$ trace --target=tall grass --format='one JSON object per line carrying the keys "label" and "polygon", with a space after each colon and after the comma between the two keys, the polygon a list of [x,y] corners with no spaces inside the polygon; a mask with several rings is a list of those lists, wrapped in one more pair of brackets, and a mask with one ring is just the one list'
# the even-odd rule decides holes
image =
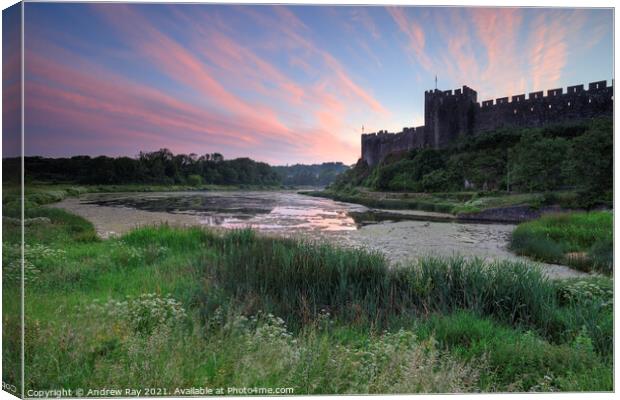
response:
{"label": "tall grass", "polygon": [[613,273],[613,213],[606,211],[597,212],[565,213],[545,216],[537,220],[521,224],[512,233],[510,247],[519,254],[529,256],[538,260],[553,263],[564,263],[586,271],[594,270],[609,274]]}
{"label": "tall grass", "polygon": [[592,337],[599,352],[611,350],[611,343],[607,338],[611,333],[610,327],[601,328],[597,323],[608,314],[601,301],[587,304],[571,304],[569,309],[558,302],[558,287],[541,273],[538,267],[526,263],[505,261],[488,263],[478,259],[448,258],[423,258],[412,264],[391,268],[380,255],[358,250],[345,250],[326,245],[314,245],[298,241],[260,237],[249,231],[237,231],[223,236],[216,241],[217,257],[206,271],[208,280],[203,296],[204,314],[208,314],[221,305],[220,299],[234,298],[251,313],[261,309],[282,316],[292,327],[299,327],[318,318],[322,310],[327,310],[343,322],[364,325],[378,331],[390,326],[392,320],[406,317],[423,317],[435,312],[450,313],[460,310],[468,310],[480,316],[489,316],[500,322],[535,330],[548,339],[558,343],[571,340],[585,325]]}
{"label": "tall grass", "polygon": [[[293,387],[296,394],[449,392],[537,390],[610,390],[613,321],[610,279],[551,282],[536,268],[524,263],[489,263],[478,260],[428,258],[392,269],[379,254],[318,244],[259,236],[248,229],[221,234],[197,228],[143,227],[116,239],[97,240],[92,225],[61,210],[28,209],[29,216],[46,216],[52,223],[26,227],[29,263],[39,272],[26,286],[26,388],[39,389],[62,387],[226,386]],[[5,255],[9,256],[20,234],[5,223]],[[16,341],[19,329],[7,331],[8,344]],[[16,296],[16,287],[4,286],[4,296]],[[15,353],[5,352],[5,363],[15,362]]]}
{"label": "tall grass", "polygon": [[464,360],[484,360],[486,367],[481,372],[479,386],[495,385],[500,388],[507,387],[521,391],[567,390],[572,391],[584,386],[604,388],[611,388],[613,384],[605,363],[593,356],[593,348],[587,337],[578,335],[573,341],[560,345],[553,345],[543,340],[531,331],[522,332],[516,331],[508,326],[495,323],[491,319],[480,318],[471,313],[462,311],[447,315],[435,314],[429,318],[419,322],[416,331],[421,339],[432,337],[437,340],[439,349],[446,348]]}
{"label": "tall grass", "polygon": [[278,315],[284,315],[298,323],[314,319],[321,309],[332,309],[343,316],[346,308],[352,318],[381,318],[379,314],[384,306],[387,274],[386,262],[380,255],[351,250],[341,250],[328,245],[314,245],[299,241],[257,237],[252,231],[238,231],[224,236],[217,244],[219,256],[211,271],[211,279],[216,286],[235,297],[241,297],[240,301],[256,303],[256,307],[272,311]]}

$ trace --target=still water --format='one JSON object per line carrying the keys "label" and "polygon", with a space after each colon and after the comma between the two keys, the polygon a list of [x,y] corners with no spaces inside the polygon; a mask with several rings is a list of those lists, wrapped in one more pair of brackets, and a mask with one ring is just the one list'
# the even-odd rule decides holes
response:
{"label": "still water", "polygon": [[342,231],[357,230],[357,225],[350,212],[366,212],[366,208],[362,206],[307,196],[285,191],[269,191],[243,192],[235,191],[233,192],[196,192],[128,194],[107,194],[91,197],[83,202],[100,206],[127,207],[145,211],[188,215],[195,216],[199,224],[229,228],[238,228],[249,227],[261,231],[313,232],[318,231]]}
{"label": "still water", "polygon": [[[434,221],[439,217],[449,217],[431,213],[394,211],[389,215],[377,218],[373,210],[363,206],[301,195],[291,191],[224,191],[218,192],[117,193],[85,195],[78,199],[70,198],[52,206],[66,209],[93,222],[100,236],[105,237],[120,235],[135,227],[164,222],[176,225],[199,225],[228,229],[250,227],[266,234],[324,241],[340,246],[359,248],[381,252],[393,264],[407,262],[426,255],[476,257],[490,260],[499,259],[525,260],[510,252],[508,245],[510,235],[515,226],[507,224],[484,224]],[[553,277],[575,276],[580,274],[563,266],[544,264],[545,270]]]}

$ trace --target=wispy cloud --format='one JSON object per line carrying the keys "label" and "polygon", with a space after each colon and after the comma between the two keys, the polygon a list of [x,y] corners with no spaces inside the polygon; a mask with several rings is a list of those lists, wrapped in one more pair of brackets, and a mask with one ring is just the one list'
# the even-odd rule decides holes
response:
{"label": "wispy cloud", "polygon": [[368,11],[368,9],[361,7],[351,8],[350,12],[351,18],[353,22],[362,27],[375,39],[381,38],[380,30],[376,24],[372,16]]}
{"label": "wispy cloud", "polygon": [[[130,80],[104,68],[95,76],[84,75],[75,65],[84,66],[87,60],[66,50],[61,60],[44,58],[31,51],[27,55],[29,75],[37,80],[27,87],[28,107],[32,117],[30,129],[42,129],[46,120],[48,128],[80,130],[80,137],[106,135],[109,139],[116,137],[143,144],[147,139],[151,146],[165,145],[174,149],[202,147],[206,152],[220,147],[239,155],[256,154],[257,158],[272,162],[281,162],[283,153],[296,160],[317,161],[339,159],[353,161],[357,152],[354,142],[341,134],[349,127],[346,118],[351,106],[365,108],[371,113],[388,114],[387,110],[352,78],[336,58],[298,33],[310,29],[288,9],[276,7],[274,15],[290,43],[305,50],[306,56],[298,54],[298,63],[309,68],[330,69],[329,78],[300,83],[291,78],[274,63],[261,56],[235,38],[217,29],[217,21],[204,21],[188,18],[186,14],[176,14],[179,22],[192,24],[189,39],[182,44],[156,26],[154,22],[131,7],[120,5],[94,5],[93,9],[126,43],[146,68],[156,71],[185,88],[185,100],[173,95]],[[198,103],[188,100],[192,92],[201,99]],[[45,37],[40,37],[41,47],[46,47]],[[242,97],[239,93],[243,90],[253,93]]]}
{"label": "wispy cloud", "polygon": [[564,41],[565,35],[565,28],[556,22],[547,20],[546,16],[539,16],[536,20],[534,29],[532,35],[533,38],[532,45],[529,55],[531,62],[532,79],[534,87],[541,87],[542,83],[547,83],[553,86],[559,81],[562,70],[566,64],[567,46]]}
{"label": "wispy cloud", "polygon": [[477,34],[476,39],[483,46],[486,62],[481,71],[479,82],[485,84],[481,89],[494,96],[499,96],[515,94],[525,89],[520,79],[524,76],[523,63],[523,56],[519,45],[521,28],[523,19],[522,10],[514,8],[472,8],[470,14]]}
{"label": "wispy cloud", "polygon": [[[430,13],[432,24],[424,24],[414,8],[390,8],[386,9],[402,32],[407,35],[406,49],[412,52],[417,62],[429,73],[447,76],[449,81],[475,87],[484,99],[516,94],[531,90],[539,90],[556,86],[561,81],[571,52],[583,51],[599,43],[604,37],[609,28],[609,23],[600,23],[584,34],[584,27],[587,17],[585,10],[562,10],[540,9],[526,20],[526,8],[471,8],[467,9],[451,8],[432,9]],[[434,37],[432,57],[426,57],[431,50],[425,44],[429,35]]]}
{"label": "wispy cloud", "polygon": [[409,50],[413,52],[416,61],[423,67],[428,70],[432,69],[433,64],[429,56],[425,51],[425,34],[420,22],[413,18],[408,17],[407,8],[395,7],[388,7],[387,10],[403,33],[407,36],[408,41],[407,44]]}
{"label": "wispy cloud", "polygon": [[3,25],[2,29],[3,37],[2,62],[2,126],[3,156],[15,156],[21,154],[21,54],[20,50],[21,42],[21,27],[20,10],[19,5],[16,5],[3,11],[2,20]]}
{"label": "wispy cloud", "polygon": [[[531,74],[534,88],[546,85],[556,86],[560,80],[570,60],[576,60],[579,55],[601,42],[610,25],[598,20],[592,21],[596,24],[586,28],[587,19],[586,10],[566,10],[562,12],[554,11],[538,15],[533,19],[530,27],[531,33],[529,40],[530,50],[529,57]],[[572,46],[576,42],[581,42],[582,46]],[[586,31],[588,36],[582,36]]]}
{"label": "wispy cloud", "polygon": [[[176,152],[221,152],[228,156],[249,156],[272,163],[341,160],[352,163],[359,155],[359,135],[362,123],[368,131],[389,128],[412,120],[416,111],[422,112],[421,93],[438,73],[441,88],[466,84],[478,90],[480,100],[559,85],[578,63],[580,70],[595,62],[583,56],[603,41],[610,41],[611,20],[606,13],[594,14],[585,10],[535,10],[508,8],[343,7],[319,9],[315,7],[91,4],[62,6],[86,25],[88,34],[75,34],[61,13],[44,15],[27,27],[26,56],[27,85],[26,89],[27,135],[30,152],[52,154],[93,153],[126,154],[147,148],[169,147]],[[29,19],[40,6],[33,3]],[[13,64],[6,62],[2,68],[11,69]]]}

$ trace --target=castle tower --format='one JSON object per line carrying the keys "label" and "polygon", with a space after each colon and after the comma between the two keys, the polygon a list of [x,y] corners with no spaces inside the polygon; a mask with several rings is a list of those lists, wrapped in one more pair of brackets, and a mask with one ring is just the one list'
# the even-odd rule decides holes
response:
{"label": "castle tower", "polygon": [[446,147],[450,143],[461,136],[474,134],[477,99],[477,92],[465,85],[461,89],[443,91],[435,89],[425,92],[425,147],[431,147],[437,149]]}
{"label": "castle tower", "polygon": [[436,88],[425,92],[425,125],[414,128],[404,128],[402,132],[391,134],[384,131],[368,134],[362,134],[362,157],[371,167],[381,162],[387,155],[427,147],[438,149],[447,147],[460,137],[478,134],[506,127],[522,128],[529,127],[537,127],[569,121],[586,121],[599,116],[613,116],[613,102],[614,90],[613,85],[607,87],[607,81],[590,82],[586,89],[583,85],[570,86],[565,93],[562,88],[548,89],[546,97],[543,91],[531,92],[528,96],[521,94],[483,101],[481,105],[477,103],[477,92],[467,86],[454,90],[441,91]]}

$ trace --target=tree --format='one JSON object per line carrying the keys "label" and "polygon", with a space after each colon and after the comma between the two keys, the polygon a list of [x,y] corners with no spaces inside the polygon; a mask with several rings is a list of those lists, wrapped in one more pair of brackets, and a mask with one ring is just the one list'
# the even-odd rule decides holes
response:
{"label": "tree", "polygon": [[570,153],[569,152],[571,162],[567,169],[576,183],[585,190],[599,194],[613,189],[613,121],[610,119],[600,119],[593,122],[584,135],[578,137],[573,140]]}
{"label": "tree", "polygon": [[[25,157],[27,179],[51,182],[76,182],[88,184],[156,183],[160,184],[187,183],[198,185],[203,182],[225,184],[237,184],[274,185],[280,183],[280,178],[273,168],[267,164],[246,158],[227,160],[219,153],[198,157],[195,153],[174,155],[168,148],[152,152],[140,152],[136,158],[124,157],[112,158],[104,156],[93,158],[86,156],[77,156],[70,158]],[[4,159],[4,165],[21,165],[19,158]]]}
{"label": "tree", "polygon": [[510,151],[509,162],[509,167],[512,185],[529,191],[538,190],[551,190],[560,188],[564,183],[564,164],[567,159],[567,153],[570,147],[569,141],[561,137],[553,138],[545,137],[539,132],[535,132],[523,136],[517,145]]}

